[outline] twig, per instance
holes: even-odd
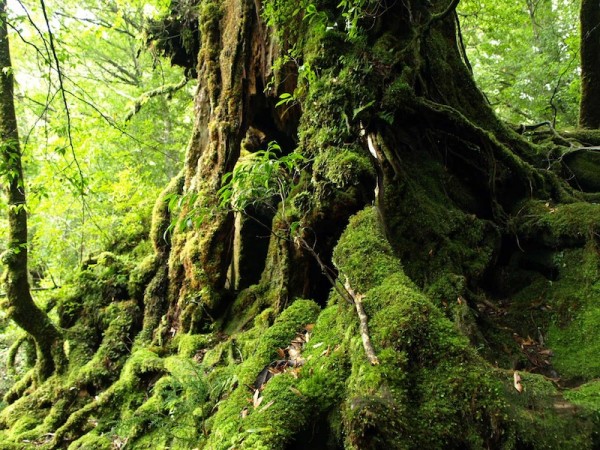
[[[354,297],[348,289],[342,290],[339,283],[331,276],[329,272],[331,269],[322,261],[320,257],[304,238],[300,237],[296,237],[294,240],[299,243],[301,247],[305,249],[316,261],[324,275],[340,296],[350,304],[355,304]],[[345,284],[343,288],[346,288]]]
[[[367,357],[372,365],[378,365],[379,361],[373,348],[368,328],[368,318],[365,312],[362,303],[362,299],[366,296],[363,294],[358,294],[354,292],[350,285],[347,276],[344,286],[345,289],[352,298],[359,318],[360,326],[359,326],[364,349]]]
[[[85,180],[78,160],[76,156],[71,131],[72,127],[71,122],[71,115],[66,96],[66,91],[64,87],[63,75],[56,49],[54,41],[54,36],[51,29],[45,3],[44,0],[40,0],[40,3],[46,26],[48,31],[48,37],[51,53],[55,63],[61,95],[65,111],[67,123],[67,136],[73,159],[78,171],[80,179],[80,184],[79,189],[82,199],[82,203],[85,202],[84,197],[84,192]]]

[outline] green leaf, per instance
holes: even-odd
[[[354,109],[353,112],[353,120],[357,118],[358,115],[365,110],[371,107],[375,102],[376,101],[371,101],[365,105]]]

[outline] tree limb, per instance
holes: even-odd
[[[130,112],[126,115],[124,121],[126,122],[130,120],[134,115],[138,113],[143,105],[150,99],[161,95],[170,94],[175,92],[184,87],[187,83],[188,80],[185,76],[180,82],[176,84],[164,85],[143,94],[137,99],[135,101]]]
[[[460,0],[451,0],[449,4],[446,8],[446,9],[439,13],[435,14],[432,15],[427,25],[429,27],[433,22],[438,20],[442,20],[452,13],[454,11]]]

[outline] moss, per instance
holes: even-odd
[[[373,50],[372,57],[381,64],[387,66],[391,66],[399,62],[402,56],[402,52],[399,51],[402,44],[401,40],[393,33],[386,33],[379,37],[373,46]]]
[[[566,171],[573,176],[566,177],[574,187],[583,189],[588,192],[600,192],[600,182],[598,181],[600,177],[600,155],[594,152],[574,152],[564,156],[563,163],[566,167]]]
[[[186,358],[191,358],[197,355],[201,351],[210,347],[214,344],[216,340],[214,334],[203,334],[199,335],[187,334],[182,334],[177,337],[177,342],[178,354]]]
[[[296,334],[307,324],[314,323],[320,310],[316,303],[306,300],[296,300],[286,309],[282,312],[275,322],[262,336],[253,354],[243,362],[236,374],[239,385],[229,396],[219,409],[212,423],[212,432],[207,443],[208,448],[228,448],[232,445],[242,445],[247,438],[255,445],[266,445],[258,435],[253,437],[252,428],[248,428],[247,422],[242,417],[243,410],[248,407],[248,399],[252,397],[253,393],[248,391],[248,386],[252,386],[261,370],[272,361],[278,358],[277,349],[286,347]],[[289,377],[285,377],[287,381],[275,382],[282,389],[274,388],[272,392],[281,391],[273,396],[275,411],[285,407],[286,400],[296,400],[295,394],[289,390]],[[293,425],[286,421],[286,426],[279,430],[269,431],[277,436],[274,448],[281,448],[284,442],[289,442],[292,436],[289,430]],[[284,383],[286,387],[281,387],[280,383]],[[284,415],[280,420],[287,420]],[[261,414],[256,411],[252,414]],[[291,417],[296,417],[294,412]],[[275,407],[276,402],[280,405]]]
[[[282,312],[276,320],[272,327],[269,328],[261,340],[257,349],[257,354],[261,355],[276,356],[276,349],[287,346],[296,333],[301,330],[305,325],[314,323],[320,311],[320,307],[314,302],[310,300],[298,299],[293,302],[289,307]]]
[[[264,268],[258,286],[251,286],[247,291],[243,291],[234,304],[232,311],[238,311],[242,304],[248,305],[248,309],[237,316],[243,320],[235,320],[238,326],[243,326],[251,320],[262,310],[266,308],[272,308],[277,312],[282,311],[289,303],[293,294],[290,290],[291,279],[293,275],[291,264],[292,264],[293,251],[292,244],[286,239],[278,237],[277,233],[286,236],[289,232],[288,218],[281,217],[281,205],[278,212],[275,216],[272,223],[273,238],[270,239]]]
[[[365,182],[367,180],[374,180],[375,176],[374,170],[372,165],[365,153],[359,148],[346,148],[342,150],[335,148],[331,148],[327,151],[322,152],[314,161],[313,167],[317,176],[321,176],[329,182],[334,184],[336,188],[343,189],[347,189],[351,186],[355,186]]]
[[[565,398],[574,404],[590,411],[595,415],[596,422],[600,422],[600,380],[595,380],[563,393]]]
[[[164,369],[164,361],[153,352],[146,349],[142,349],[131,354],[121,374],[120,379],[126,383],[131,385],[135,383],[138,378],[142,375],[148,373],[162,372]]]
[[[519,213],[514,220],[516,230],[522,238],[538,241],[551,248],[581,246],[594,236],[600,215],[600,205],[588,203],[578,203],[555,205],[550,202],[538,201],[528,201],[518,209]]]
[[[402,175],[405,181],[394,182],[385,190],[382,205],[383,214],[386,221],[387,232],[393,247],[405,265],[404,270],[419,286],[426,286],[449,273],[460,274],[472,280],[481,279],[492,262],[500,242],[500,231],[493,222],[483,218],[488,212],[482,209],[482,205],[471,202],[471,196],[462,189],[464,182],[456,177],[448,175],[448,171],[432,156],[419,158],[419,162],[411,160],[418,155],[408,152]],[[403,176],[410,173],[410,177]]]
[[[343,274],[351,279],[352,287],[358,292],[366,292],[373,287],[381,284],[390,276],[395,273],[402,273],[402,267],[398,259],[394,257],[392,249],[383,235],[383,231],[379,222],[375,208],[368,208],[352,218],[346,230],[335,249],[333,256],[334,264],[341,270]],[[410,284],[409,278],[404,277],[403,282]]]
[[[25,447],[24,447],[23,443],[15,443],[9,442],[9,437],[6,435],[1,431],[0,432],[0,440],[2,443],[4,450],[24,450]]]
[[[172,220],[169,208],[169,203],[172,197],[176,195],[180,195],[183,189],[184,175],[182,170],[177,176],[173,178],[166,188],[162,191],[157,200],[153,209],[150,236],[154,248],[155,254],[164,256],[170,247],[170,241],[168,233]]]
[[[230,308],[228,315],[231,319],[227,321],[227,326],[224,331],[230,335],[243,329],[258,315],[260,311],[268,305],[268,296],[264,285],[255,285],[241,291],[237,296]]]
[[[370,335],[381,362],[378,366],[370,366],[358,337],[351,338],[352,372],[347,382],[348,390],[343,411],[347,446],[351,448],[435,448],[463,446],[475,448],[487,445],[489,436],[498,436],[504,405],[498,382],[494,380],[484,361],[478,358],[466,339],[444,315],[406,276],[387,242],[379,225],[377,212],[372,208],[368,208],[352,218],[334,253],[334,260],[342,275],[347,277],[355,291],[364,294],[363,306],[369,318]],[[343,315],[348,327],[347,333],[357,334],[356,319],[352,313]]]
[[[423,448],[485,448],[499,440],[503,430],[507,429],[506,420],[506,403],[502,395],[502,385],[480,361],[474,361],[469,358],[455,358],[441,361],[433,367],[426,368],[417,375],[423,380],[419,389],[420,407],[415,420],[428,433],[418,436],[412,436]]]
[[[35,428],[39,423],[39,417],[35,417],[34,415],[24,415],[18,418],[11,426],[11,433],[18,436],[26,432]]]
[[[168,268],[163,266],[158,268],[151,281],[146,286],[143,299],[144,313],[142,330],[136,338],[136,344],[141,345],[151,343],[155,334],[158,341],[161,337],[160,333],[156,332],[160,324],[162,318],[166,312],[168,307]]]
[[[347,275],[352,286],[365,296],[363,302],[369,321],[371,337],[380,360],[380,366],[369,366],[358,339],[350,339],[352,370],[347,382],[346,402],[343,410],[346,444],[349,448],[470,448],[495,447],[512,448],[532,444],[536,448],[589,448],[592,442],[592,429],[590,420],[555,411],[555,404],[560,398],[556,389],[540,376],[525,375],[523,383],[527,392],[520,396],[512,387],[510,375],[497,374],[480,358],[443,312],[443,304],[434,304],[404,275],[389,246],[385,245],[375,210],[368,209],[352,218],[334,253],[336,264],[343,275]],[[464,289],[464,279],[450,277],[430,287],[430,293],[455,296]],[[340,318],[356,331],[352,315],[342,314]],[[362,255],[362,248],[375,249],[377,257]],[[378,258],[374,264],[359,264],[369,258]],[[551,408],[542,418],[538,415]]]
[[[149,255],[130,272],[128,283],[128,290],[130,298],[135,300],[141,303],[143,299],[145,290],[158,270],[159,261],[156,255]]]
[[[120,419],[121,411],[134,407],[145,394],[139,389],[152,377],[164,374],[164,362],[155,354],[147,350],[141,350],[132,354],[128,359],[122,370],[118,379],[109,387],[70,414],[61,426],[56,429],[52,442],[54,446],[62,445],[65,440],[73,440],[95,429],[100,431],[113,421]],[[103,420],[98,422],[98,418]]]
[[[156,446],[168,446],[172,448],[188,448],[195,442],[199,440],[198,432],[201,428],[202,412],[202,405],[206,402],[208,395],[208,389],[205,383],[199,366],[190,360],[176,357],[172,357],[165,360],[165,366],[169,374],[158,379],[152,387],[151,396],[138,407],[123,414],[117,432],[124,437],[136,448],[156,448]]]
[[[12,403],[2,409],[0,416],[0,428],[5,429],[10,429],[15,422],[23,417],[36,417],[41,422],[52,404],[56,400],[55,393],[57,389],[59,377],[53,375],[40,386],[28,392],[28,395],[21,396]]]
[[[390,83],[385,92],[382,101],[382,106],[384,109],[393,110],[406,104],[407,100],[411,100],[414,95],[414,92],[407,82],[406,77],[401,75],[394,80],[394,82]]]
[[[5,403],[11,404],[22,396],[32,385],[34,381],[34,370],[30,368],[30,370],[17,380],[6,393],[3,399]]]
[[[264,403],[263,407],[251,408],[251,412],[244,421],[244,428],[246,432],[238,448],[272,450],[283,449],[291,442],[295,433],[306,426],[310,417],[310,407],[307,399],[295,387],[296,381],[290,374],[282,374],[271,379],[267,384],[261,395]]]
[[[398,449],[409,448],[408,444],[403,442],[403,436],[406,426],[401,419],[404,411],[400,411],[397,404],[389,393],[383,392],[350,398],[348,405],[345,409],[345,427],[348,431],[346,440],[347,448],[375,450],[381,448]]]
[[[110,450],[114,448],[114,442],[106,436],[102,435],[98,435],[93,433],[88,433],[75,441],[69,445],[68,450],[86,450],[90,449],[99,450]]]
[[[339,402],[344,392],[344,381],[347,376],[346,354],[340,347],[333,349],[337,342],[341,342],[342,333],[335,322],[337,306],[328,308],[329,313],[319,316],[314,328],[311,341],[312,345],[307,345],[303,354],[307,360],[306,366],[294,372],[275,376],[266,385],[261,394],[263,400],[256,409],[250,400],[254,393],[246,387],[252,385],[259,372],[271,361],[278,358],[277,349],[287,346],[296,333],[308,323],[314,323],[319,310],[313,302],[297,300],[269,327],[270,320],[258,316],[254,327],[236,338],[244,355],[251,348],[250,357],[245,358],[237,373],[236,382],[241,386],[230,394],[209,426],[212,431],[207,444],[208,448],[227,448],[233,444],[241,448],[283,448],[295,441],[307,443],[311,439],[303,433],[307,426]],[[221,376],[227,382],[232,372],[223,371]],[[255,338],[257,330],[260,339]],[[322,353],[329,347],[327,354]],[[264,338],[268,344],[263,345]],[[245,418],[241,417],[245,410]]]
[[[526,267],[535,268],[541,271],[548,272],[545,267],[551,267],[553,276],[549,278],[531,270],[525,272],[530,274],[523,284],[512,280],[508,282],[518,286],[510,295],[511,304],[502,320],[521,336],[532,336],[543,341],[553,354],[550,361],[558,376],[566,380],[588,380],[600,376],[600,367],[595,356],[600,350],[596,331],[600,325],[600,310],[596,301],[600,288],[598,281],[600,274],[600,258],[596,244],[591,241],[583,248],[576,248],[556,250],[549,252],[532,249],[526,245],[527,253],[520,252],[522,258],[532,253],[542,254],[544,264],[539,263],[540,257],[528,256]],[[523,321],[522,311],[529,311],[529,320]],[[533,260],[538,265],[531,265]]]
[[[507,448],[522,448],[530,447],[544,449],[564,448],[569,449],[589,449],[594,448],[593,435],[595,426],[590,417],[580,413],[573,415],[575,406],[565,401],[552,383],[540,375],[521,373],[523,393],[519,394],[512,386],[512,374],[507,374],[505,379],[506,395],[510,402],[509,417],[514,428],[507,438]]]
[[[112,303],[101,314],[101,319],[104,323],[104,335],[101,343],[93,358],[70,377],[80,385],[90,385],[100,389],[106,383],[115,379],[129,354],[134,326],[139,317],[139,310],[135,301]]]
[[[600,308],[595,305],[587,305],[574,314],[569,324],[561,326],[553,323],[548,332],[548,342],[554,352],[553,364],[561,375],[566,378],[580,378],[587,379],[600,377],[600,363],[597,356],[600,351],[600,344],[597,337],[597,332],[600,326]]]
[[[467,285],[468,282],[465,276],[452,273],[448,273],[438,278],[435,282],[426,287],[424,291],[427,296],[441,309],[450,317],[455,317],[454,314],[463,315],[463,308],[459,306],[464,305],[468,310],[468,305],[461,301],[461,304],[458,304],[457,299],[465,296],[468,292]],[[456,311],[457,309],[462,311]]]

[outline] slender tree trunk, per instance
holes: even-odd
[[[581,33],[581,80],[582,84],[579,123],[581,127],[595,129],[600,127],[600,3],[596,0],[582,0],[580,13]]]
[[[35,340],[37,351],[37,374],[40,379],[44,379],[60,367],[60,362],[63,358],[62,341],[60,333],[45,313],[34,302],[30,292],[27,265],[28,254],[27,247],[27,216],[21,153],[13,97],[13,78],[7,29],[6,0],[0,0],[0,84],[0,152],[2,159],[2,172],[8,207],[9,231],[7,249],[3,257],[5,268],[5,283],[7,298],[4,306],[9,316]]]

